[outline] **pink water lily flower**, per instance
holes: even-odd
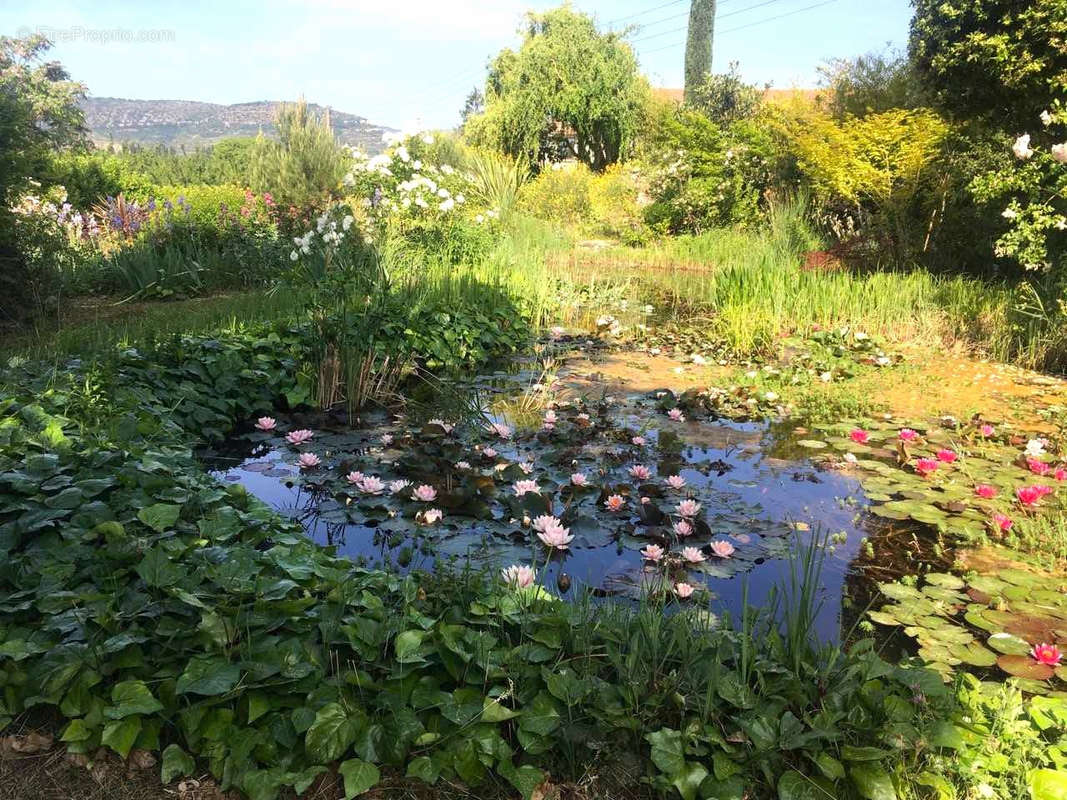
[[[693,533],[693,526],[688,520],[683,519],[676,521],[673,525],[673,529],[676,535],[680,537],[687,537]]]
[[[534,469],[534,465],[530,462],[522,462],[518,464],[520,469],[524,474],[528,475],[532,473]]]
[[[675,407],[671,409],[667,412],[668,417],[673,421],[680,422],[684,422],[685,418],[684,414],[680,408]]]
[[[563,550],[568,549],[569,543],[575,538],[569,533],[569,529],[556,521],[537,534],[538,537],[547,547],[559,550]]]
[[[540,491],[537,482],[533,480],[520,480],[513,484],[513,490],[516,496],[522,496],[528,493],[540,494]]]
[[[502,423],[493,423],[487,426],[488,432],[497,436],[502,439],[508,439],[512,436],[512,431],[510,427]]]
[[[1035,458],[1027,458],[1026,461],[1029,471],[1034,474],[1039,476],[1043,476],[1049,473],[1051,469],[1050,465]]]
[[[664,551],[662,547],[654,544],[649,544],[640,551],[643,558],[652,562],[657,563],[664,557]]]
[[[651,473],[647,466],[641,465],[633,465],[628,469],[630,476],[638,480],[648,480]]]
[[[1059,481],[1063,481],[1067,480],[1067,468],[1060,467],[1056,469],[1053,476],[1055,480]]]
[[[485,457],[491,459],[495,458],[499,454],[494,448],[490,447],[485,447],[482,452]]]
[[[682,599],[687,599],[694,593],[694,587],[688,583],[684,582],[680,582],[675,584],[674,590],[678,597]]]
[[[385,446],[390,446],[394,441],[394,436],[391,434],[385,433],[380,438],[381,443]]]
[[[870,433],[863,429],[858,428],[852,430],[849,435],[851,440],[857,443],[866,444],[869,440]]]
[[[395,480],[389,483],[389,489],[392,494],[398,494],[404,491],[407,487],[411,485],[410,481],[406,480]]]
[[[994,427],[987,423],[981,425],[979,429],[979,433],[984,437],[990,437],[994,435],[995,431]]]
[[[1011,518],[1001,513],[997,512],[991,516],[993,525],[1002,532],[1006,532],[1012,528],[1013,522]]]
[[[298,429],[300,430],[295,430],[286,435],[286,441],[290,444],[297,446],[305,443],[313,438],[314,434],[312,431],[305,429]]]
[[[548,527],[552,525],[559,524],[559,520],[555,516],[546,514],[535,517],[532,522],[532,528],[536,531],[543,531]]]
[[[914,441],[918,438],[918,434],[915,430],[908,428],[902,428],[898,435],[900,440],[907,442]]]
[[[604,506],[610,511],[615,512],[619,511],[625,506],[625,500],[621,495],[613,494],[608,497],[604,502]]]
[[[1051,666],[1057,666],[1060,664],[1062,657],[1061,653],[1055,645],[1045,643],[1041,643],[1034,646],[1031,651],[1031,655],[1034,660],[1041,664]]]
[[[666,478],[665,481],[672,489],[679,490],[685,487],[686,481],[681,475],[671,475]]]
[[[685,561],[689,563],[700,563],[705,561],[706,557],[700,549],[696,547],[689,546],[682,549],[682,556]]]
[[[262,431],[270,431],[275,429],[277,424],[276,419],[268,416],[265,416],[258,419],[255,424],[256,428]]]
[[[512,565],[500,571],[504,582],[516,588],[525,588],[531,586],[535,582],[536,576],[534,568],[526,565]]]
[[[735,551],[734,546],[729,542],[725,540],[717,540],[711,543],[710,548],[713,554],[718,557],[725,559],[731,557]]]
[[[469,462],[461,460],[456,462],[454,466],[458,470],[471,470],[471,465]]]
[[[543,422],[547,425],[554,425],[557,421],[557,416],[555,410],[550,409],[545,412],[543,419]]]
[[[990,499],[996,496],[997,492],[996,488],[994,486],[986,484],[979,484],[975,486],[975,494],[979,497],[986,499]]]
[[[365,476],[362,480],[357,483],[357,486],[362,492],[373,495],[378,495],[382,493],[386,487],[384,482],[378,476]]]
[[[1016,491],[1016,496],[1021,505],[1025,507],[1033,507],[1046,493],[1036,486],[1019,487]]]
[[[635,446],[643,446],[647,443],[645,437],[638,435],[631,437],[631,443]]]
[[[346,480],[349,484],[358,485],[364,478],[364,474],[360,471],[352,471],[346,475]]]
[[[443,513],[440,509],[434,508],[430,508],[419,513],[416,517],[417,521],[421,521],[425,525],[432,525],[443,519]]]
[[[916,472],[922,477],[927,477],[936,472],[939,467],[939,463],[936,459],[922,458],[916,461],[915,466]]]
[[[958,457],[957,453],[949,449],[941,449],[937,451],[936,456],[937,460],[944,463],[952,463],[956,461]]]
[[[418,485],[413,491],[411,499],[422,502],[431,502],[437,498],[437,491],[432,485]]]
[[[588,485],[588,478],[584,473],[579,472],[571,474],[570,481],[574,486],[582,487]]]
[[[301,453],[298,460],[299,466],[302,468],[312,468],[317,466],[321,463],[319,457],[313,453]]]
[[[678,514],[683,517],[693,517],[698,513],[701,507],[700,503],[692,499],[687,499],[679,503],[677,507]]]

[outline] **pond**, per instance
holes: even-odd
[[[596,596],[636,597],[654,591],[679,602],[707,604],[713,612],[738,614],[746,594],[750,605],[763,606],[794,569],[791,557],[812,543],[823,548],[817,631],[822,640],[837,640],[856,615],[849,610],[848,587],[866,537],[884,534],[888,524],[864,514],[866,503],[857,477],[847,471],[818,468],[794,446],[788,428],[763,422],[698,421],[664,403],[665,392],[571,396],[546,403],[537,373],[522,370],[509,374],[496,373],[451,389],[465,398],[443,406],[477,408],[479,415],[441,419],[392,418],[383,413],[367,415],[355,429],[328,418],[279,419],[272,430],[249,430],[234,437],[225,448],[201,454],[218,479],[238,483],[280,513],[300,521],[310,538],[364,564],[401,570],[432,569],[441,561],[496,571],[514,564],[534,566],[538,581],[569,598],[589,589]],[[292,444],[299,429],[313,432],[307,441]]]

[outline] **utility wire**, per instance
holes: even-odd
[[[753,10],[780,2],[783,0],[764,0],[762,2],[721,15],[716,15],[716,21]],[[635,43],[658,37],[672,33],[680,32],[686,30],[688,26],[679,28],[654,34],[634,40]]]
[[[715,35],[718,36],[740,30],[760,25],[807,11],[812,10],[838,1],[836,0],[823,0],[823,2],[816,3],[808,6],[743,25],[720,31],[716,31]],[[669,49],[675,48],[684,45],[686,41],[681,41],[667,46],[656,48],[652,50],[644,51],[642,55],[647,55]]]

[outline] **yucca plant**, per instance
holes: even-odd
[[[478,203],[490,208],[495,208],[504,216],[514,207],[520,190],[529,176],[529,168],[525,162],[491,150],[472,150],[467,159],[467,166],[474,180],[473,199]]]

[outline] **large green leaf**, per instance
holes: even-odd
[[[338,770],[343,778],[344,786],[344,799],[348,800],[366,792],[375,786],[380,781],[380,774],[377,767],[359,759],[350,759],[341,763]]]
[[[314,721],[306,733],[305,745],[310,756],[318,762],[325,763],[338,760],[354,742],[357,734],[357,728],[343,707],[337,703],[329,703],[317,712]]]
[[[157,503],[144,508],[139,511],[137,517],[140,521],[157,532],[161,533],[173,526],[179,517],[181,510],[181,506],[167,503]]]

